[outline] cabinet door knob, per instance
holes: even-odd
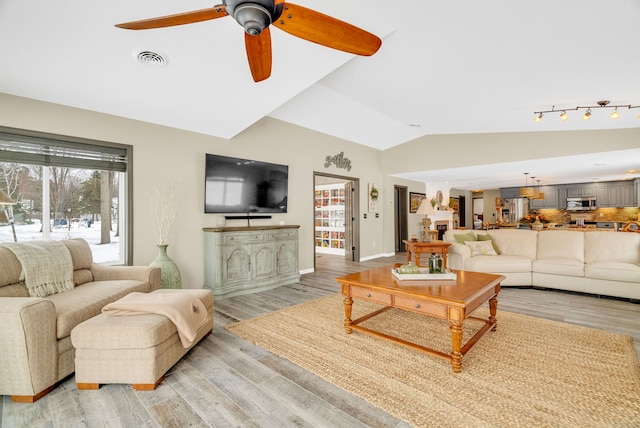
[[[420,308],[420,304],[418,303],[416,303],[415,306],[416,309]]]
[[[367,293],[367,296],[366,297],[370,298],[371,297],[371,293]]]

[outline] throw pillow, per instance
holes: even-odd
[[[483,255],[497,255],[490,241],[467,241],[463,243],[470,248],[472,256]]]
[[[476,241],[477,239],[476,235],[471,231],[468,232],[459,234],[454,234],[455,240],[459,243],[464,243],[467,241]]]
[[[492,244],[495,251],[498,255],[501,254],[501,253],[495,241],[493,241],[491,237],[488,235],[478,235],[477,238],[478,241],[491,241]]]

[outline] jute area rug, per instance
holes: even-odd
[[[461,373],[454,374],[449,362],[391,342],[355,331],[347,336],[343,327],[343,297],[339,294],[312,301],[228,326],[228,330],[312,372],[404,421],[417,427],[640,427],[640,369],[631,338],[598,330],[511,313],[498,310],[498,331],[487,333],[464,358]],[[448,323],[392,308],[362,325],[449,353],[451,349]],[[354,300],[352,320],[381,307],[375,304]],[[479,322],[465,321],[464,341],[480,326]],[[482,306],[475,314],[485,318],[488,310]]]

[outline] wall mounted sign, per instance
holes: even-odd
[[[344,152],[340,152],[339,154],[332,156],[326,156],[325,161],[324,167],[329,168],[332,164],[341,169],[345,169],[350,172],[351,168],[351,162],[349,158],[344,157]]]

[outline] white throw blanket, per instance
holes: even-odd
[[[68,249],[62,242],[54,241],[39,241],[31,243],[13,243],[4,245],[13,252],[21,263],[22,269],[20,280],[24,281],[31,297],[42,297],[73,289],[74,285],[73,278],[73,263]]]
[[[197,298],[187,293],[176,292],[158,293],[147,293],[133,292],[124,297],[103,307],[102,312],[109,315],[115,316],[149,314],[150,313],[163,315],[170,319],[176,326],[183,347],[187,348],[195,341],[198,329],[206,322],[208,316],[205,305]]]

